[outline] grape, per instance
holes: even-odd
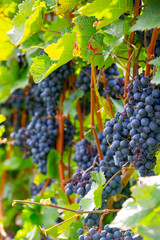
[[[77,232],[80,236],[81,235],[85,232],[84,231],[81,227],[80,230],[79,228]]]

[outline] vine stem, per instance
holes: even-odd
[[[58,134],[56,147],[58,152],[59,152],[61,157],[60,161],[58,165],[59,174],[60,178],[61,188],[65,193],[65,186],[64,182],[65,182],[64,170],[63,155],[63,149],[64,133],[64,121],[63,112],[62,108],[65,97],[65,87],[61,95],[60,106],[60,110],[58,115],[59,129],[59,134]]]
[[[102,232],[102,223],[105,215],[108,214],[108,208],[102,215],[100,219],[99,227]]]
[[[96,106],[95,110],[98,123],[100,133],[101,132],[103,132],[103,127],[101,115],[100,110],[99,112],[100,107],[98,98],[96,95]]]
[[[48,205],[41,203],[37,202],[33,202],[24,200],[14,200],[12,206],[15,206],[16,202],[17,203],[32,204],[37,205],[49,207],[55,208],[67,211],[76,213],[77,214],[92,213],[100,213],[104,214],[102,213],[106,212],[106,209],[102,210],[97,210],[87,211],[75,210],[59,206],[51,204],[46,204]],[[109,213],[110,212],[117,212],[120,210],[118,209],[107,209]]]
[[[158,29],[156,26],[153,30],[153,32],[149,48],[147,54],[147,60],[146,67],[145,76],[148,76],[150,74],[151,66],[149,63],[152,59],[152,58],[154,55],[154,51],[157,37],[158,33]]]
[[[40,197],[42,197],[46,188],[49,184],[51,180],[49,177],[45,182],[45,183],[40,193]]]
[[[91,111],[90,109],[91,113],[91,126],[93,133],[95,139],[98,152],[100,160],[103,160],[103,155],[101,150],[99,141],[97,133],[95,126],[94,117],[94,112],[95,104],[94,100],[95,90],[94,81],[95,83],[95,69],[93,63],[93,59],[91,59],[92,66],[91,69],[91,82],[90,86],[91,96]]]
[[[112,117],[113,118],[114,118],[114,114],[110,99],[108,94],[106,94],[107,102],[109,107],[110,113]],[[101,72],[103,80],[103,84],[105,89],[107,88],[107,79],[103,70],[102,68],[101,71]]]
[[[124,166],[127,164],[128,164],[128,162],[125,164],[124,163],[123,167],[112,176],[103,187],[103,189],[107,186],[112,179],[115,179],[113,178],[125,169],[135,169],[130,166],[126,167]]]
[[[71,217],[66,220],[65,220],[62,222],[55,225],[50,228],[45,230],[45,229],[42,230],[46,232],[51,230],[63,224],[64,223],[65,223],[74,218],[80,217],[79,216],[79,214],[77,214]]]
[[[124,100],[127,96],[127,90],[126,90],[129,83],[130,70],[131,66],[131,59],[133,51],[133,47],[132,47],[134,43],[135,32],[132,32],[130,36],[129,43],[130,47],[129,45],[127,60],[128,58],[126,69],[125,81],[124,92]],[[137,8],[140,4],[140,0],[135,0],[135,4],[134,15],[135,17],[138,16],[139,12],[139,9]]]

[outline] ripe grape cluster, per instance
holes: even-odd
[[[79,235],[79,240],[107,240],[111,239],[116,240],[141,240],[143,239],[139,236],[134,236],[134,234],[130,231],[121,231],[120,229],[111,227],[108,224],[104,226],[103,230],[102,230],[98,227],[97,226],[93,226],[88,232],[84,231],[84,229],[80,228],[77,232],[80,236]]]
[[[54,116],[56,112],[56,109],[61,92],[62,93],[64,86],[64,80],[69,77],[70,74],[74,72],[74,69],[69,65],[71,64],[65,64],[59,68],[52,73],[41,82],[38,85],[38,87],[40,91],[40,95],[45,105],[46,109],[46,114],[48,115],[52,115]]]
[[[160,123],[160,86],[150,83],[151,76],[146,77],[142,74],[137,76],[133,82],[129,84],[127,91],[128,91],[127,98],[128,96],[129,101],[126,105],[122,113],[117,113],[115,117],[107,122],[104,132],[108,141],[109,141],[111,145],[111,149],[115,154],[115,160],[117,165],[121,166],[128,161],[138,170],[141,176],[152,175],[155,173],[152,170],[156,163],[156,159],[155,155],[160,143],[160,131],[159,127]]]
[[[37,117],[33,117],[32,120],[27,127],[28,128],[23,128],[19,129],[17,133],[13,133],[12,132],[11,137],[17,140],[12,143],[15,146],[20,146],[22,150],[26,150],[24,156],[25,157],[29,157],[27,156],[32,155],[32,159],[33,163],[36,163],[39,171],[40,172],[45,174],[47,170],[46,165],[47,160],[47,156],[51,149],[56,147],[56,138],[58,134],[58,128],[57,123],[56,123],[54,118],[47,119],[45,118],[41,119]]]
[[[85,170],[89,168],[93,163],[94,158],[97,152],[96,147],[91,145],[91,142],[88,140],[84,138],[77,144],[76,144],[74,148],[75,148],[75,155],[73,157],[73,161],[75,161],[79,167],[83,170]]]
[[[29,86],[27,86],[27,89],[25,99],[25,106],[29,115],[32,116],[34,116],[36,114],[37,110],[38,112],[41,111],[41,115],[44,116],[46,115],[46,109],[45,104],[42,98],[41,97],[41,91],[38,86],[37,84],[32,84]]]
[[[64,121],[64,142],[63,140],[64,144],[63,143],[64,147],[64,148],[68,146],[72,146],[72,143],[73,137],[75,133],[75,128],[73,124],[72,126],[72,123],[66,118]]]
[[[58,103],[59,97],[63,90],[65,79],[73,72],[73,68],[68,64],[66,64],[61,67],[49,75],[48,77],[38,84],[33,84],[32,88],[28,87],[26,96],[26,100],[25,105],[30,115],[33,116],[26,128],[19,128],[17,133],[13,132],[11,135],[11,138],[17,139],[11,143],[15,146],[20,146],[20,150],[25,151],[24,157],[32,156],[33,163],[36,163],[40,173],[46,174],[47,168],[46,164],[47,162],[47,156],[51,149],[56,147],[56,141],[58,133],[58,123],[55,118],[56,111],[56,107]],[[64,124],[64,147],[71,144],[73,138],[74,132],[74,127],[69,120],[65,119]]]

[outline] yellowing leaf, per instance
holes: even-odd
[[[0,123],[4,122],[6,119],[6,117],[4,115],[0,114]]]
[[[55,70],[61,66],[68,62],[73,58],[73,54],[74,44],[76,40],[76,33],[65,33],[62,38],[59,39],[57,43],[54,43],[48,46],[45,50],[45,51],[48,55],[48,56],[44,54],[43,55],[32,59],[33,61],[33,63],[31,67],[31,72],[33,76],[35,82],[39,82],[44,78],[46,77]]]
[[[80,0],[59,0],[58,2],[60,6],[58,8],[56,12],[57,14],[61,14],[66,12],[68,10],[74,7]]]
[[[7,32],[12,28],[13,24],[11,20],[7,17],[2,17],[4,18],[0,18],[0,61],[5,61],[13,54],[14,50],[14,46],[10,41],[9,37],[7,36]]]

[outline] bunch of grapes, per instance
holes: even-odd
[[[123,113],[117,113],[115,117],[111,120],[107,121],[106,126],[104,133],[107,139],[111,144],[110,148],[115,154],[115,160],[117,165],[121,166],[128,162],[132,163],[134,167],[138,170],[141,176],[152,175],[155,173],[151,170],[154,168],[156,161],[155,155],[158,149],[160,142],[160,131],[159,127],[160,123],[160,86],[150,83],[151,77],[152,76],[144,77],[143,74],[136,76],[135,81],[129,84],[127,91],[128,91],[127,97],[129,98],[129,103],[125,107]]]
[[[97,226],[93,226],[88,232],[84,231],[85,230],[81,228],[77,231],[80,236],[79,235],[79,240],[107,240],[111,239],[116,240],[141,240],[143,239],[139,236],[135,236],[131,231],[121,231],[121,230],[117,228],[114,228],[110,227],[108,224],[104,226],[103,230],[102,230],[98,227]]]
[[[41,115],[44,116],[46,115],[46,108],[45,103],[41,97],[41,92],[38,86],[38,84],[32,84],[31,86],[27,86],[27,89],[25,99],[25,106],[29,115],[32,116],[34,116],[37,112],[41,111]]]
[[[69,65],[71,64],[65,64],[56,70],[47,77],[41,82],[38,85],[39,90],[40,92],[40,96],[42,99],[45,105],[46,109],[46,114],[48,115],[52,115],[54,116],[56,112],[56,109],[61,92],[62,93],[64,86],[64,80],[69,77],[70,74],[74,72],[74,69]]]
[[[46,169],[47,156],[51,149],[56,147],[56,138],[58,134],[58,124],[56,123],[54,118],[46,119],[48,118],[43,118],[41,119],[37,117],[33,117],[32,120],[27,127],[28,128],[22,128],[18,130],[18,133],[13,133],[12,132],[11,137],[17,139],[11,143],[15,146],[20,146],[21,150],[25,150],[25,152],[24,156],[27,156],[32,155],[33,164],[34,163],[36,163],[38,168],[39,172],[46,174],[47,168]]]
[[[66,146],[72,146],[72,142],[75,132],[75,128],[72,124],[68,119],[65,119],[64,122],[64,144],[63,144],[65,149]]]
[[[83,170],[85,170],[89,168],[93,163],[94,158],[97,152],[96,147],[97,146],[92,146],[90,141],[84,138],[79,142],[79,143],[75,145],[75,155],[73,157],[73,161],[75,161],[79,167]]]

